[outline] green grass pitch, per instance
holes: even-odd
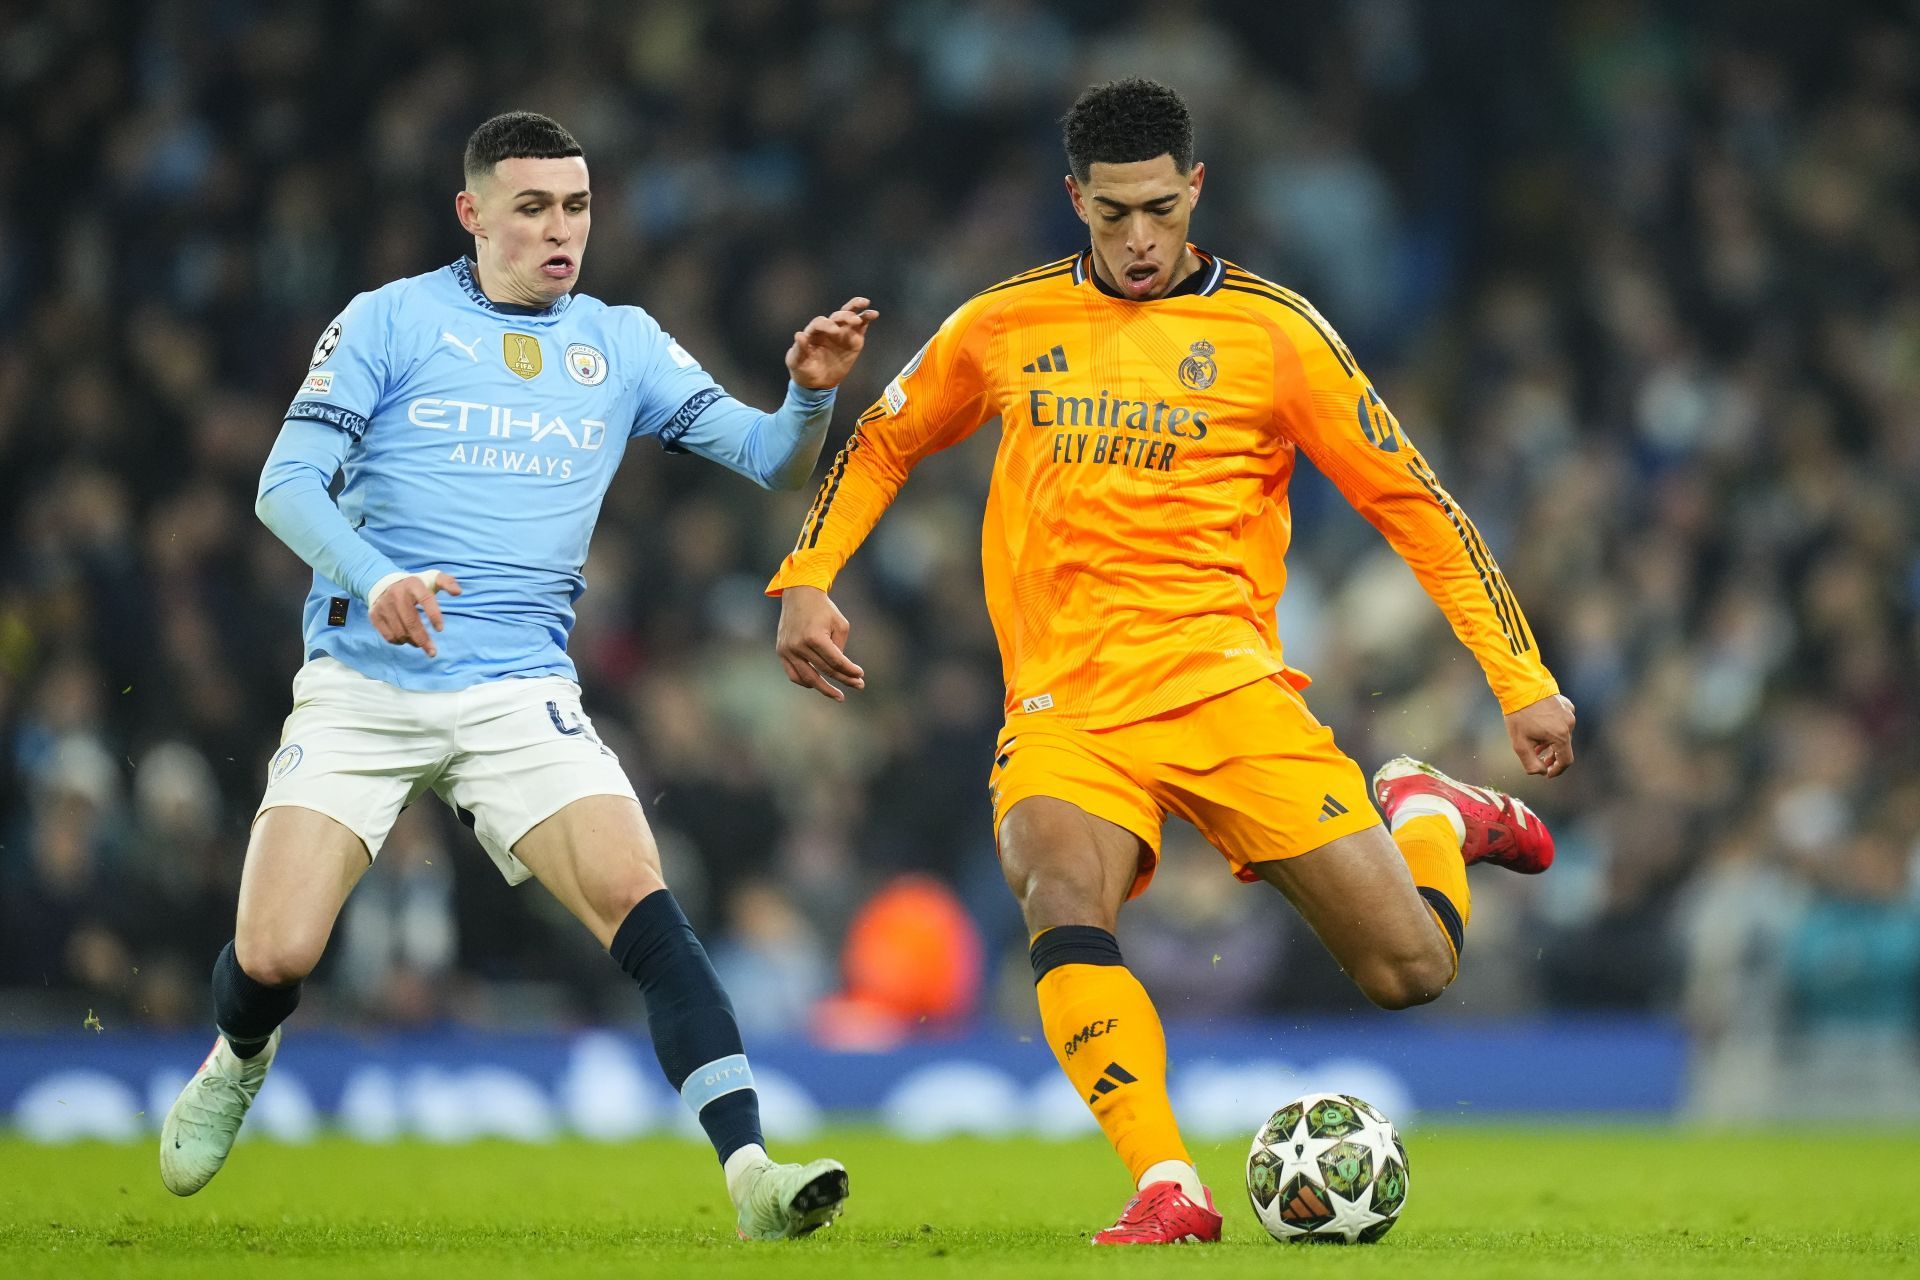
[[[1225,1244],[1214,1248],[1091,1250],[1085,1235],[1113,1218],[1125,1197],[1125,1177],[1099,1140],[911,1143],[863,1131],[836,1131],[791,1151],[839,1155],[851,1168],[853,1198],[842,1222],[808,1240],[756,1246],[736,1241],[711,1155],[687,1142],[363,1146],[335,1139],[300,1148],[246,1143],[206,1192],[178,1201],[160,1187],[152,1145],[43,1148],[0,1138],[0,1275],[11,1277],[566,1277],[965,1277],[1255,1276],[1601,1278],[1920,1276],[1920,1135],[1706,1135],[1651,1129],[1433,1129],[1408,1135],[1414,1183],[1398,1228],[1376,1246],[1284,1246],[1266,1239],[1243,1195],[1240,1143],[1196,1153],[1227,1217]]]

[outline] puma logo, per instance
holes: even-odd
[[[441,336],[442,340],[455,346],[463,351],[472,362],[478,363],[477,348],[480,339],[476,338],[470,343],[463,343],[456,336],[444,330]]]

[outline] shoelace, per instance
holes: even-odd
[[[236,1117],[231,1108],[201,1102],[199,1096],[215,1091],[225,1091],[241,1104],[242,1113],[251,1106],[252,1098],[240,1083],[224,1075],[210,1074],[198,1081],[197,1093],[186,1098],[185,1111],[193,1114],[183,1115],[183,1119],[202,1126],[211,1127],[214,1121],[231,1122],[237,1130],[240,1117]]]
[[[1171,1195],[1160,1195],[1149,1201],[1145,1196],[1137,1196],[1128,1203],[1114,1229],[1125,1229],[1138,1230],[1148,1228],[1165,1231],[1170,1225],[1160,1207],[1171,1202]]]

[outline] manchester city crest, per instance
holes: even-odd
[[[1212,343],[1203,339],[1191,344],[1189,356],[1182,360],[1177,371],[1180,381],[1188,388],[1197,391],[1204,391],[1213,384],[1218,374],[1218,369],[1213,357],[1215,348]]]
[[[302,761],[304,753],[302,747],[296,744],[287,744],[278,750],[270,763],[269,780],[276,783],[297,768]]]
[[[597,386],[605,380],[608,372],[607,359],[599,350],[585,343],[575,343],[568,346],[565,352],[564,361],[569,376],[577,383],[587,386]]]

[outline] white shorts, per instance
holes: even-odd
[[[294,705],[271,763],[266,791],[255,816],[280,805],[308,808],[337,820],[362,838],[370,858],[378,853],[400,811],[430,789],[467,820],[510,885],[522,882],[532,874],[511,849],[533,827],[576,799],[603,794],[637,798],[614,753],[601,742],[581,707],[579,686],[561,676],[495,680],[449,692],[409,691],[365,676],[325,655],[304,665],[293,682]]]

